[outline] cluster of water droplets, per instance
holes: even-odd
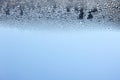
[[[119,22],[120,20],[120,1],[118,0],[0,0],[0,18],[1,20],[6,19],[31,19],[35,18],[42,19],[40,18],[53,19],[60,19],[77,20],[93,20],[100,21],[104,20],[115,21]]]

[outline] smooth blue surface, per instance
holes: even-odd
[[[0,28],[0,80],[120,80],[120,33],[118,32],[93,32],[75,32],[55,31],[33,31],[28,30],[22,31],[23,30],[4,28]]]

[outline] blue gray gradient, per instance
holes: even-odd
[[[120,27],[120,0],[33,0],[0,0],[0,80],[120,80],[120,35],[119,31]]]
[[[33,31],[27,30],[24,31],[22,30],[7,28],[0,28],[0,80],[119,80],[120,78],[120,51],[119,49],[120,45],[119,41],[120,41],[119,35],[120,33],[118,32],[111,31],[111,32],[108,31],[102,32],[96,31],[98,32],[92,31],[94,32],[88,32],[66,31],[68,32],[62,31],[37,31],[31,30]]]

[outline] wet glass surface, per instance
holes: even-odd
[[[120,80],[120,40],[120,35],[119,31],[120,27],[120,4],[119,0],[61,0],[22,0],[0,0],[0,80]]]

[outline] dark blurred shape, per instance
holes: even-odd
[[[70,12],[70,7],[66,7],[67,12]]]
[[[92,19],[93,17],[92,13],[90,11],[87,18],[88,19]]]
[[[95,8],[90,11],[92,12],[97,12],[98,11],[97,8]]]
[[[82,9],[81,7],[80,12],[78,19],[83,19],[84,15],[83,8]]]

